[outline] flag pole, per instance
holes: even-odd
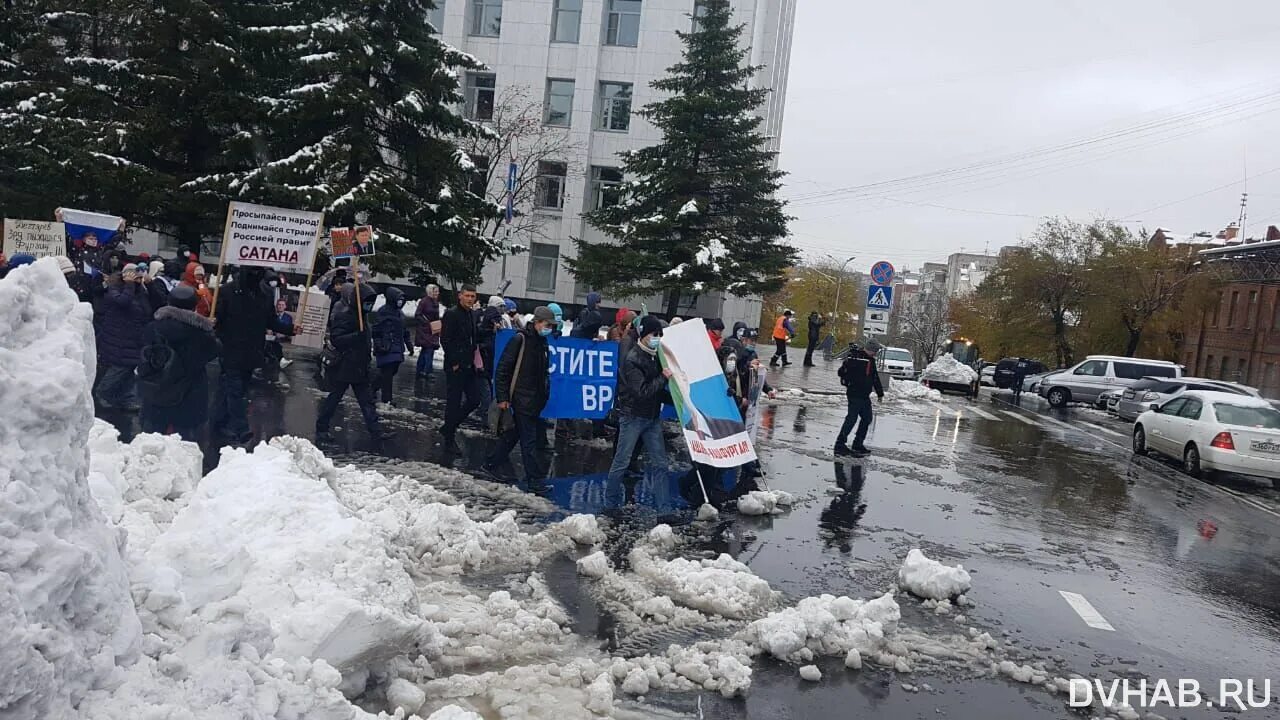
[[[232,210],[234,203],[229,203],[224,228],[224,234],[221,247],[217,272],[216,276],[218,281],[215,287],[212,303],[210,310],[210,320],[216,320],[216,316],[219,294],[223,283],[222,274],[224,269],[226,250],[227,252],[229,230],[232,219]]]

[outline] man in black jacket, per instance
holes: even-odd
[[[483,394],[483,370],[476,367],[475,359],[478,355],[477,335],[478,331],[473,309],[476,299],[475,286],[465,285],[458,291],[458,304],[446,311],[442,319],[441,344],[444,355],[444,371],[446,379],[446,403],[445,420],[440,430],[443,445],[447,451],[459,452],[455,437],[457,429],[463,420],[481,405]],[[467,404],[462,403],[465,394]]]
[[[144,331],[143,363],[139,367],[139,393],[141,397],[140,423],[143,432],[166,433],[171,430],[188,442],[199,442],[198,433],[207,418],[209,398],[207,364],[219,356],[219,343],[214,334],[212,321],[195,313],[197,298],[194,289],[185,285],[176,287],[167,295],[168,304],[154,312],[154,320]],[[173,355],[171,363],[165,352],[150,352],[164,345]]]
[[[264,358],[264,338],[268,329],[286,335],[294,335],[293,327],[282,324],[274,314],[273,298],[263,291],[264,269],[256,267],[243,267],[237,273],[235,280],[220,292],[216,310],[216,333],[222,344],[221,370],[218,388],[215,394],[213,424],[215,429],[241,445],[252,439],[247,417],[247,389],[254,370],[262,366]]]
[[[816,348],[821,339],[822,329],[826,322],[817,311],[811,311],[808,320],[808,336],[807,349],[804,361],[804,367],[814,367],[813,355]]]
[[[376,292],[366,285],[360,287],[360,299],[356,298],[356,285],[346,284],[339,290],[341,299],[331,313],[328,325],[329,342],[337,352],[338,358],[327,370],[326,380],[330,392],[321,405],[316,423],[317,442],[332,442],[332,437],[328,431],[331,421],[347,389],[351,389],[359,406],[369,434],[378,440],[394,437],[394,431],[381,428],[374,404],[372,382],[373,378],[371,321]],[[360,309],[365,325],[360,327],[356,302],[363,303]]]
[[[668,465],[659,416],[662,404],[670,399],[666,383],[672,374],[670,370],[661,368],[657,356],[662,330],[661,322],[655,316],[645,316],[641,321],[639,331],[640,339],[623,360],[619,376],[618,393],[615,405],[619,415],[618,443],[609,473],[609,480],[613,482],[622,480],[628,469],[636,443],[643,442],[650,469],[665,471]]]
[[[554,314],[546,307],[540,306],[534,309],[532,321],[507,344],[498,363],[495,394],[498,407],[504,411],[510,409],[516,422],[514,428],[501,436],[483,468],[492,475],[499,475],[499,468],[518,442],[521,452],[525,482],[530,483],[540,480],[545,476],[538,455],[538,437],[541,427],[540,415],[548,401],[550,392],[548,339],[555,324]]]
[[[871,453],[863,444],[874,417],[870,396],[873,390],[879,400],[883,400],[884,393],[875,364],[875,356],[866,352],[856,344],[852,344],[848,356],[838,371],[841,382],[846,388],[848,408],[846,417],[837,437],[834,453],[838,456],[864,457]],[[851,450],[845,443],[856,422],[857,428]]]
[[[600,330],[605,324],[605,319],[598,306],[601,301],[601,295],[597,292],[593,291],[586,294],[586,309],[578,316],[571,333],[571,337],[583,339],[597,339]]]

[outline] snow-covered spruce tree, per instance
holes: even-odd
[[[743,64],[747,52],[739,43],[743,27],[731,25],[730,0],[705,0],[696,32],[678,33],[685,43],[684,59],[651,85],[671,96],[644,108],[639,114],[662,130],[663,142],[622,156],[628,182],[624,185],[625,201],[586,214],[591,225],[618,238],[618,244],[593,244],[577,239],[578,258],[565,261],[572,274],[594,287],[624,298],[662,292],[666,297],[666,313],[674,316],[681,292],[723,290],[739,295],[767,292],[781,286],[783,270],[796,262],[796,251],[785,243],[788,219],[776,194],[783,174],[773,168],[773,157],[759,131],[762,119],[751,113],[765,101],[769,90],[748,87],[757,68]]]
[[[481,130],[454,110],[460,102],[458,70],[479,68],[478,61],[443,44],[430,30],[427,19],[430,3],[425,0],[392,0],[372,4],[363,0],[301,0],[294,2],[253,1],[242,4],[246,20],[244,45],[254,67],[265,121],[257,137],[260,158],[253,170],[215,174],[192,182],[187,187],[228,199],[325,211],[328,226],[352,225],[362,216],[378,230],[377,255],[369,264],[375,269],[420,280],[432,275],[459,280],[475,280],[475,269],[499,250],[478,233],[476,219],[500,212],[499,208],[468,191],[471,163],[457,148],[455,139]]]

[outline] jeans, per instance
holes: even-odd
[[[124,408],[138,408],[138,399],[136,391],[136,383],[135,366],[105,365],[103,374],[98,384],[97,391],[101,403],[109,407]]]
[[[481,405],[484,395],[484,380],[471,368],[463,368],[452,370],[445,368],[446,384],[446,400],[445,421],[440,431],[446,440],[452,440],[461,422]],[[464,394],[467,402],[463,403]]]
[[[665,471],[668,463],[663,438],[660,418],[641,418],[622,413],[619,418],[618,445],[609,472],[609,482],[621,481],[626,474],[631,461],[633,451],[639,442],[643,442],[649,468],[654,470]]]
[[[500,436],[488,460],[489,464],[496,465],[504,461],[518,443],[520,447],[525,481],[530,482],[543,479],[545,475],[538,454],[538,436],[542,429],[541,418],[514,412],[515,428]]]
[[[836,441],[837,445],[843,445],[846,441],[850,432],[857,422],[857,427],[853,443],[853,448],[862,448],[873,419],[873,410],[870,397],[851,396],[847,397],[848,405],[847,414]]]
[[[434,358],[437,348],[425,346],[420,346],[416,369],[417,376],[430,376],[433,370],[433,364]]]
[[[374,393],[372,387],[369,383],[357,383],[335,382],[328,396],[322,401],[316,423],[316,430],[317,434],[328,431],[333,417],[337,410],[348,387],[352,390],[361,411],[366,426],[370,433],[376,436],[379,432],[379,422],[374,403]]]
[[[818,344],[818,339],[817,335],[814,335],[809,338],[806,353],[804,360],[804,365],[809,366],[813,365],[813,356]]]
[[[213,426],[234,437],[240,437],[249,433],[247,389],[252,375],[252,369],[227,368],[225,363],[220,362],[220,379],[215,393]]]
[[[780,358],[783,364],[790,364],[787,355],[788,344],[786,339],[775,339],[776,351],[770,362],[771,365],[776,365]]]
[[[378,372],[375,384],[375,395],[380,392],[383,403],[390,403],[392,399],[393,386],[393,382],[402,362],[392,362],[378,367]]]
[[[140,423],[142,432],[150,433],[169,434],[170,429],[184,441],[198,443],[200,425],[186,426],[174,424],[169,418],[166,409],[162,408],[144,407],[140,414]]]

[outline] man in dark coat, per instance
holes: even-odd
[[[458,304],[447,311],[442,320],[441,343],[444,354],[444,369],[446,380],[446,404],[445,419],[440,431],[445,449],[451,452],[459,452],[455,437],[457,429],[463,420],[481,405],[483,394],[483,379],[475,364],[478,356],[478,332],[474,311],[476,291],[474,286],[464,285],[458,294]]]
[[[120,273],[110,275],[105,292],[97,307],[98,317],[95,325],[98,359],[104,371],[97,385],[99,407],[118,408],[133,411],[139,410],[136,388],[135,370],[140,361],[144,329],[152,318],[152,307],[135,266],[128,266]]]
[[[514,418],[514,428],[500,436],[483,469],[491,474],[499,476],[499,468],[516,445],[520,445],[525,481],[532,484],[545,476],[538,455],[538,437],[542,428],[540,416],[548,401],[550,392],[548,339],[555,323],[554,314],[546,307],[540,306],[534,309],[532,321],[507,344],[498,363],[495,396],[499,409],[510,409]]]
[[[440,335],[432,328],[432,323],[440,321],[439,286],[430,283],[426,288],[426,292],[417,305],[415,313],[416,329],[416,343],[420,349],[416,370],[418,379],[428,380],[433,370],[434,356],[440,345]]]
[[[875,354],[864,350],[856,345],[852,345],[848,356],[838,371],[841,382],[846,388],[848,407],[847,414],[836,441],[834,453],[838,456],[848,456],[863,457],[871,453],[863,444],[874,418],[870,396],[873,390],[879,400],[883,399],[884,393],[876,367]],[[856,422],[857,428],[851,450],[845,443]]]
[[[329,368],[327,379],[329,394],[322,402],[316,422],[316,437],[318,442],[332,442],[329,426],[346,390],[350,388],[358,403],[368,431],[377,441],[395,436],[394,431],[380,427],[373,396],[372,343],[371,319],[375,293],[369,286],[360,286],[360,299],[356,298],[356,285],[344,284],[340,291],[340,300],[331,313],[328,326],[329,341],[338,354],[337,362]],[[364,328],[360,329],[360,311],[365,319]],[[363,307],[357,310],[356,302],[362,302]]]
[[[216,333],[222,345],[220,380],[215,395],[213,424],[215,429],[241,445],[252,439],[247,416],[247,389],[254,370],[262,366],[264,359],[264,341],[267,330],[292,336],[294,328],[279,321],[274,312],[272,296],[263,291],[264,269],[255,267],[243,267],[237,273],[235,280],[220,292],[216,309]]]
[[[813,355],[816,348],[821,339],[822,329],[826,322],[817,311],[812,311],[808,318],[808,336],[807,349],[803,364],[806,367],[814,367]]]
[[[578,316],[571,333],[571,337],[585,339],[596,339],[600,330],[605,325],[605,317],[598,308],[602,296],[597,292],[592,291],[586,294],[586,309]]]
[[[175,286],[168,296],[168,305],[154,312],[154,322],[147,326],[143,339],[149,348],[166,345],[174,353],[173,376],[161,371],[151,378],[144,378],[139,384],[142,405],[140,415],[141,427],[144,432],[167,433],[172,431],[188,442],[198,442],[198,430],[206,422],[208,410],[208,374],[205,365],[218,357],[220,345],[213,331],[214,322],[195,312],[197,297],[195,290],[187,286]]]
[[[659,417],[662,404],[671,398],[666,385],[672,371],[660,367],[657,355],[662,333],[662,323],[654,316],[645,316],[640,323],[640,339],[623,360],[619,375],[617,398],[615,404],[619,417],[618,442],[609,472],[609,481],[614,482],[621,481],[627,472],[636,445],[643,441],[650,469],[666,471],[667,459]]]

